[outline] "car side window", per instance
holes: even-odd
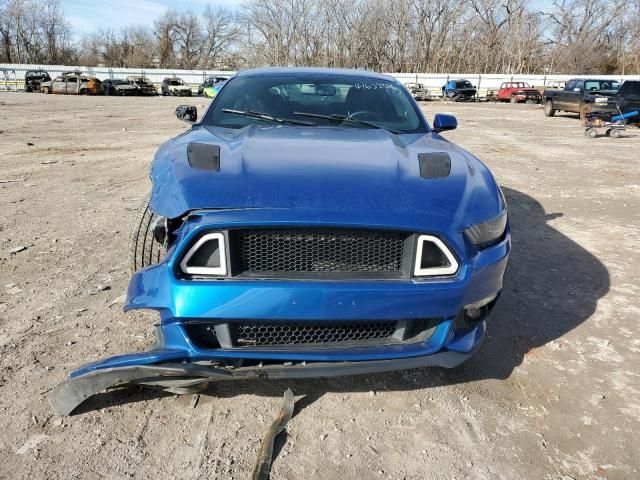
[[[573,89],[575,86],[577,82],[574,80],[570,80],[566,85],[564,90],[567,91],[573,91]]]

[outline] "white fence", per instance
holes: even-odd
[[[204,78],[210,75],[216,75],[229,76],[236,72],[230,71],[196,70],[156,69],[94,67],[59,65],[0,64],[0,70],[5,69],[15,70],[16,75],[15,86],[23,89],[24,81],[24,74],[29,70],[43,70],[48,71],[52,78],[65,71],[79,70],[85,73],[93,75],[102,80],[109,78],[122,78],[132,75],[140,75],[148,77],[156,85],[160,84],[165,77],[179,77],[193,87],[203,82]],[[448,79],[467,79],[476,86],[480,93],[490,90],[497,90],[502,82],[509,81],[517,81],[526,82],[533,86],[540,87],[551,81],[565,81],[571,78],[586,78],[593,77],[610,79],[619,81],[630,80],[640,80],[640,75],[560,75],[556,74],[540,75],[484,74],[471,73],[465,74],[397,73],[389,74],[404,83],[420,83],[434,92],[438,92]]]

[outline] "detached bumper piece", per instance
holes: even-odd
[[[210,382],[226,380],[254,380],[259,379],[278,380],[359,375],[427,367],[437,367],[452,368],[458,366],[474,354],[481,347],[481,341],[477,341],[469,352],[444,350],[434,354],[423,356],[385,360],[346,362],[291,362],[267,364],[260,362],[254,365],[234,367],[229,364],[215,362],[181,363],[165,363],[158,365],[138,365],[99,369],[68,379],[53,389],[48,395],[48,399],[57,413],[62,416],[68,415],[83,402],[92,396],[106,390],[129,386],[145,386],[179,394],[192,393],[202,390]],[[484,332],[484,324],[480,323],[471,333],[482,340]]]

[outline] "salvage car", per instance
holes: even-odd
[[[444,98],[456,101],[474,101],[477,93],[476,87],[472,85],[470,81],[462,79],[462,80],[449,80],[442,88]]]
[[[49,73],[43,70],[28,70],[25,74],[25,78],[24,89],[26,93],[33,92],[39,92],[42,83],[52,81]]]
[[[159,95],[155,87],[151,81],[147,77],[141,76],[128,76],[125,80],[138,88],[138,94],[145,96],[152,96]]]
[[[165,78],[161,85],[161,91],[162,95],[188,96],[192,96],[192,91],[190,86],[186,85],[182,79],[178,78]]]
[[[127,96],[138,95],[140,89],[135,85],[126,80],[118,79],[107,79],[103,81],[103,87],[105,95],[112,95]]]
[[[498,92],[498,101],[507,101],[511,103],[517,103],[521,102],[530,103],[540,103],[542,98],[539,91],[525,82],[503,82]]]
[[[159,319],[152,350],[106,358],[80,367],[50,393],[49,398],[59,414],[68,414],[85,399],[105,389],[128,385],[147,386],[185,393],[217,380],[328,377],[432,366],[456,367],[477,352],[485,335],[486,321],[499,297],[510,251],[510,232],[505,198],[493,175],[481,161],[440,135],[457,127],[455,116],[437,114],[431,127],[405,87],[391,76],[354,70],[290,68],[245,69],[228,80],[200,119],[195,106],[179,105],[175,115],[191,124],[191,128],[159,147],[151,167],[152,194],[143,202],[133,227],[130,244],[132,275],[123,309],[156,311]]]
[[[219,93],[223,86],[225,82],[221,82],[211,86],[205,87],[203,91],[204,96],[208,98],[213,98]]]
[[[213,75],[215,76],[210,76],[206,78],[204,82],[198,86],[198,95],[203,95],[206,88],[212,87],[216,85],[226,81],[230,77],[224,76],[217,76]]]
[[[79,71],[73,71],[71,72],[64,72],[53,80],[46,82],[42,82],[40,88],[43,93],[83,95],[94,95],[103,93],[102,82],[97,78],[89,75],[83,74]]]
[[[417,83],[408,83],[404,85],[409,91],[413,97],[417,101],[424,101],[429,100],[430,96],[430,92],[423,84]]]
[[[569,80],[566,84],[564,90],[548,89],[543,92],[543,98],[545,114],[548,117],[554,116],[557,111],[561,111],[573,113],[578,113],[583,124],[587,114],[591,112],[610,113],[617,113],[617,108],[615,102],[611,98],[616,96],[621,84],[617,80],[603,79],[588,79],[578,78]]]

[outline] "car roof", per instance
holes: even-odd
[[[373,79],[388,80],[396,81],[396,79],[390,75],[382,74],[365,70],[330,68],[300,67],[267,67],[265,68],[258,68],[243,70],[237,73],[237,77],[250,76],[258,76],[281,75],[311,74],[334,75],[360,77],[364,77]]]

